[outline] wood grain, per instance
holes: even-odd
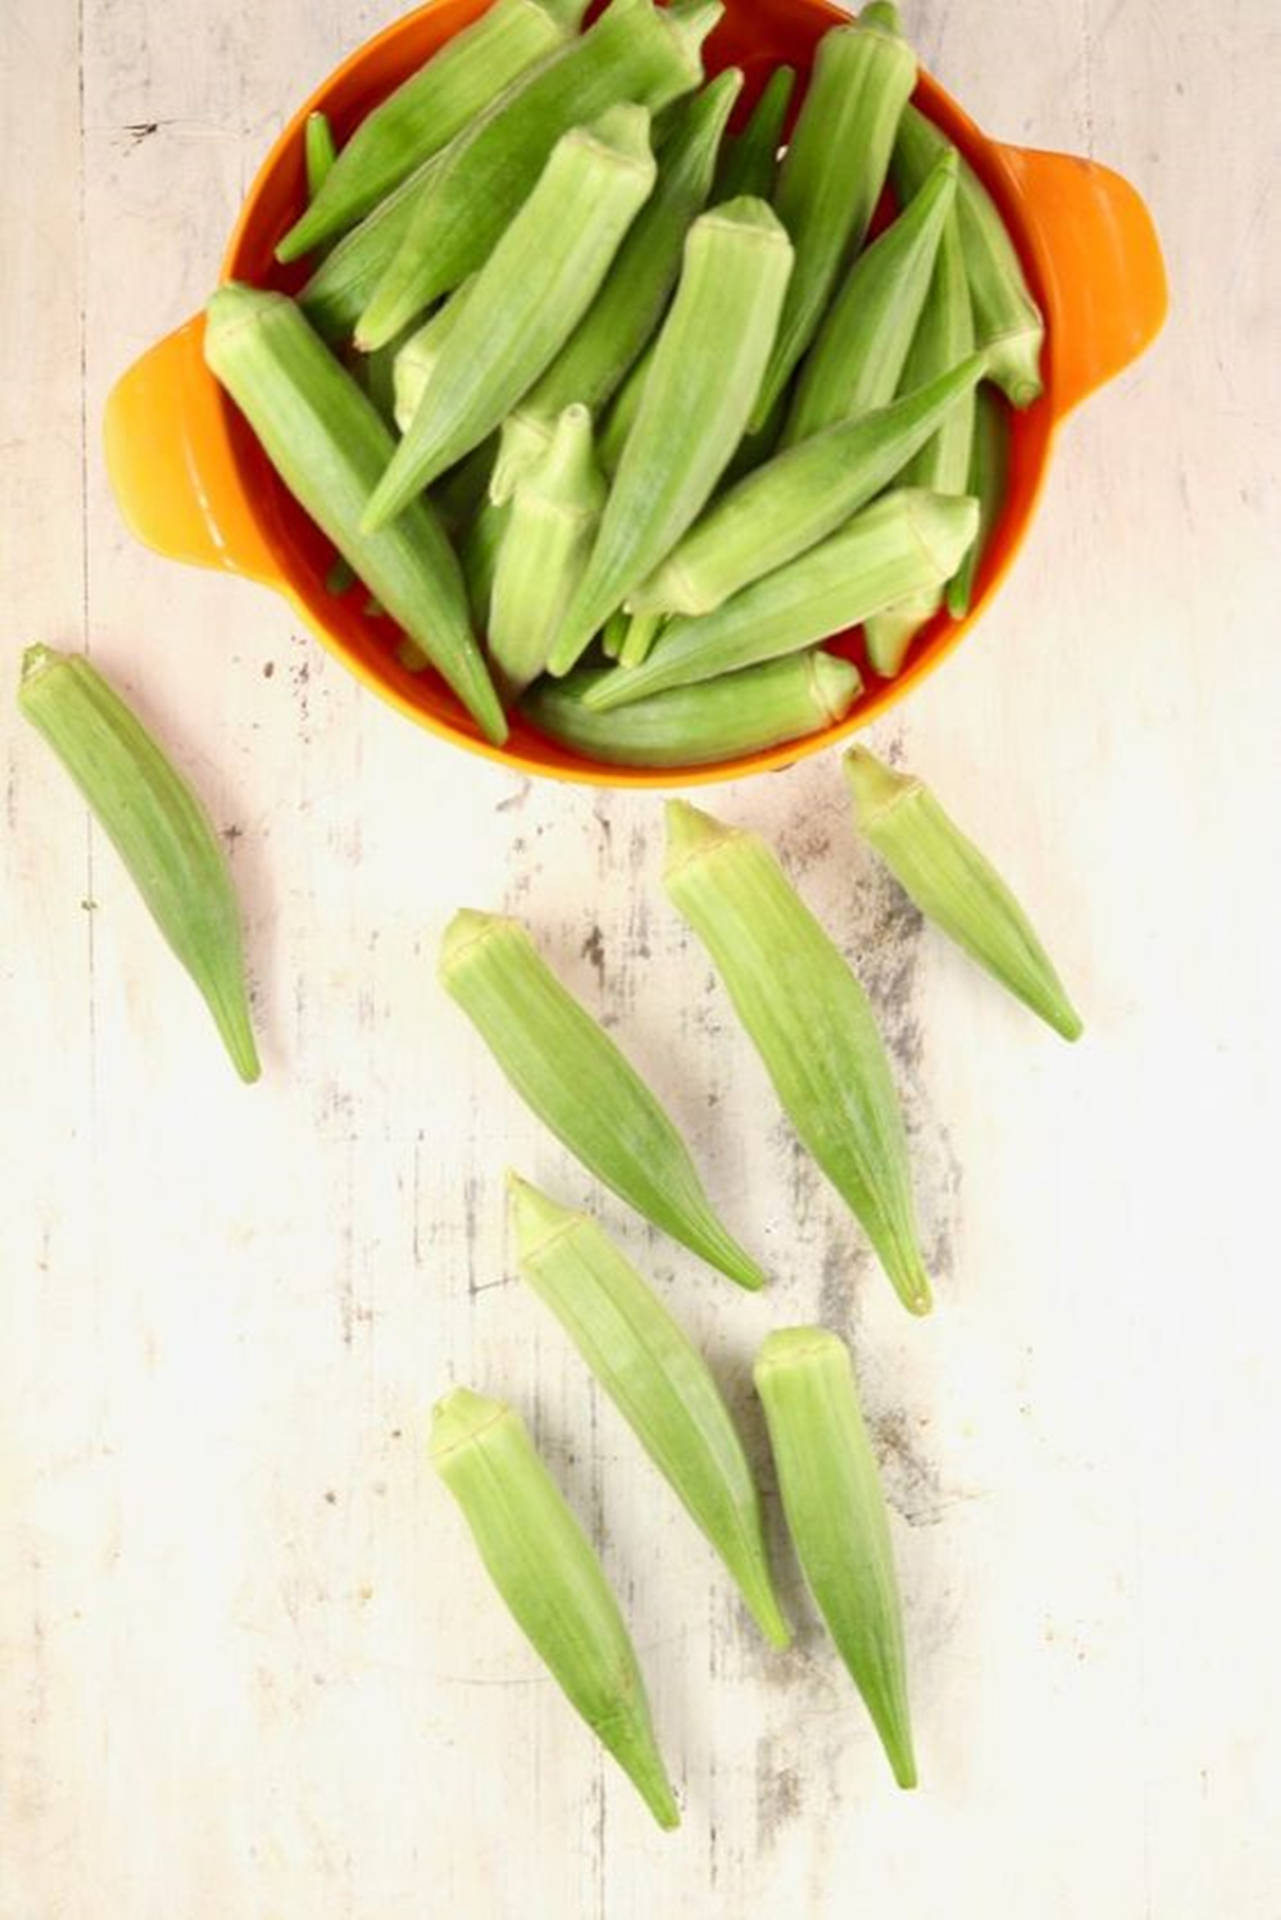
[[[453,754],[375,704],[255,588],[169,566],[129,542],[104,487],[98,424],[110,380],[204,297],[248,179],[294,101],[391,10],[310,0],[55,0],[7,13],[1,44],[0,570],[12,638],[88,647],[170,741],[224,830],[244,894],[266,1079],[246,1093],[65,780],[4,702],[4,1318],[0,1333],[0,1914],[10,1920],[407,1920],[411,1917],[732,1920],[855,1913],[1052,1920],[1272,1920],[1280,1881],[1275,1548],[1268,1477],[1281,1437],[1274,1386],[1277,886],[1278,158],[1279,37],[1268,1],[912,7],[923,58],[992,133],[1106,159],[1149,197],[1169,255],[1174,318],[1155,351],[1071,423],[1019,569],[971,642],[874,740],[922,770],[1022,891],[1087,1017],[1082,1046],[1063,1048],[918,924],[853,844],[833,759],[716,794],[714,808],[769,832],[874,992],[906,1098],[940,1310],[924,1325],[903,1316],[851,1223],[796,1148],[705,964],[662,900],[657,803],[526,784]],[[761,1646],[707,1549],[510,1267],[500,1202],[506,1164],[599,1211],[705,1343],[760,1461],[798,1648],[782,1659]],[[599,1196],[517,1104],[433,980],[438,931],[459,902],[516,911],[671,1103],[727,1215],[776,1276],[767,1296],[747,1299]],[[686,1815],[678,1836],[655,1833],[504,1620],[422,1455],[426,1406],[454,1378],[520,1404],[623,1594]],[[818,1315],[851,1335],[895,1513],[924,1788],[899,1797],[782,1548],[748,1367],[768,1327]]]

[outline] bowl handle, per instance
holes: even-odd
[[[1141,197],[1127,181],[1106,167],[1080,157],[1000,145],[995,154],[1039,242],[1039,263],[1049,304],[1053,360],[1049,394],[1055,414],[1061,418],[1097,388],[1118,374],[1151,343],[1164,321],[1168,303],[1166,275],[1154,223]]]
[[[221,391],[203,359],[204,316],[197,315],[153,346],[120,378],[108,397],[103,431],[108,474],[119,508],[130,530],[145,544],[169,557],[275,584],[279,570],[252,517],[234,461]]]

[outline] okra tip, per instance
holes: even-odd
[[[510,1217],[515,1237],[517,1260],[522,1265],[535,1256],[552,1241],[570,1232],[584,1215],[560,1205],[509,1167],[506,1176]]]
[[[456,912],[446,927],[441,939],[438,961],[438,972],[443,979],[458,963],[469,948],[496,929],[509,923],[501,916],[469,908],[462,908]]]
[[[428,1452],[434,1464],[461,1447],[475,1440],[512,1412],[505,1403],[488,1398],[462,1386],[456,1386],[434,1405]]]
[[[908,794],[921,788],[921,782],[914,776],[900,774],[865,748],[854,745],[843,757],[842,765],[853,803],[856,831],[863,832],[874,817],[893,806]]]
[[[668,879],[689,860],[734,837],[738,830],[724,825],[709,814],[685,801],[673,799],[666,803],[665,814],[667,835],[664,880]]]

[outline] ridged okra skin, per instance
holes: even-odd
[[[547,367],[591,303],[628,228],[654,186],[656,169],[649,142],[649,114],[643,107],[614,107],[589,126],[571,129],[557,142],[534,188],[467,289],[463,305],[445,339],[412,420],[365,514],[368,530],[388,523],[408,500],[487,438]]]
[[[1044,323],[999,210],[969,164],[962,158],[959,163],[956,209],[973,310],[976,344],[988,352],[990,376],[1016,408],[1026,407],[1043,392],[1040,359],[1044,336]],[[914,107],[907,107],[900,120],[891,170],[895,191],[901,200],[910,198],[941,155],[953,150],[945,135]]]
[[[406,236],[419,201],[441,169],[444,155],[435,155],[421,165],[359,223],[341,238],[317,265],[297,298],[312,326],[326,341],[336,344],[350,338],[363,311]]]
[[[780,170],[774,204],[796,248],[796,263],[775,343],[750,422],[752,430],[761,428],[816,331],[843,266],[860,249],[885,180],[900,114],[915,85],[916,59],[905,41],[874,26],[853,25],[829,30],[820,40],[802,107]]]
[[[667,1830],[679,1826],[679,1813],[658,1747],[639,1663],[616,1600],[590,1542],[542,1462],[520,1417],[508,1406],[458,1386],[434,1409],[430,1445],[432,1466],[459,1505],[486,1568],[503,1602],[576,1711],[630,1777],[659,1826]]]
[[[940,238],[930,287],[903,369],[903,390],[940,377],[973,352],[973,324],[970,297],[955,208],[951,209]],[[972,386],[905,466],[900,483],[957,495],[968,494],[976,407]],[[877,673],[887,677],[897,674],[918,631],[943,605],[943,589],[931,589],[867,621],[864,638],[869,662]],[[986,355],[978,355],[975,362],[986,369]]]
[[[604,712],[666,689],[704,681],[792,653],[845,630],[913,593],[937,586],[950,577],[974,535],[978,510],[974,501],[903,488],[881,496],[832,535],[722,602],[714,611],[698,617],[678,616],[667,623],[642,665],[629,669],[616,668],[587,693],[588,703]]]
[[[838,422],[886,405],[897,393],[909,349],[927,298],[938,249],[956,192],[956,156],[946,154],[896,220],[859,256],[826,315],[803,368],[782,437],[784,446],[792,445]]]
[[[314,204],[335,164],[336,150],[332,128],[327,115],[322,112],[313,112],[308,115],[304,130],[306,182],[309,201]]]
[[[230,283],[218,289],[207,306],[205,361],[245,416],[280,479],[390,615],[419,646],[466,707],[487,739],[501,745],[507,734],[506,719],[471,630],[462,575],[453,550],[425,500],[416,500],[393,527],[368,535],[360,523],[378,479],[393,454],[393,436],[373,405],[309,326],[300,310],[285,296]]]
[[[852,663],[816,649],[640,699],[608,712],[597,712],[590,703],[591,691],[607,677],[600,669],[580,668],[562,681],[540,680],[526,693],[521,710],[535,727],[582,756],[606,764],[675,769],[715,764],[801,738],[843,720],[861,689],[860,675]]]
[[[755,1045],[798,1136],[861,1223],[904,1306],[918,1315],[929,1311],[932,1296],[917,1237],[905,1134],[889,1064],[868,1000],[843,956],[788,882],[772,852],[757,835],[726,826],[685,802],[672,800],[667,805],[668,838],[664,882],[669,898],[706,947],[747,1033]]]
[[[542,671],[587,560],[607,488],[594,459],[590,412],[582,405],[565,408],[548,446],[516,483],[497,557],[488,627],[489,652],[508,698],[514,700]]]
[[[312,203],[279,244],[275,255],[282,263],[295,260],[353,226],[423,162],[447,146],[514,78],[576,33],[584,6],[579,0],[496,0],[478,20],[457,34],[359,123],[318,190],[312,189]]]
[[[615,0],[585,34],[570,41],[519,77],[455,138],[428,190],[419,198],[411,224],[357,326],[357,342],[363,349],[377,346],[482,265],[539,176],[555,143],[573,127],[584,125],[616,105],[632,102],[654,111],[696,87],[702,78],[699,46],[720,15],[719,4],[701,2],[659,10],[648,0]]]
[[[856,829],[880,856],[920,910],[1012,994],[1070,1042],[1080,1037],[1083,1026],[1045,949],[1022,908],[986,857],[949,817],[930,790],[916,777],[897,773],[866,750],[855,747],[842,762],[853,803]]]
[[[200,800],[140,720],[86,658],[34,645],[24,654],[18,696],[19,710],[40,732],[69,773],[116,850],[163,937],[204,998],[237,1073],[246,1083],[258,1079],[260,1071],[248,1004],[238,906],[221,842]]]
[[[754,1381],[765,1412],[788,1528],[809,1587],[841,1658],[863,1697],[900,1788],[917,1786],[907,1687],[903,1625],[886,1511],[875,1458],[859,1406],[848,1349],[838,1336],[820,1327],[778,1329],[763,1342],[754,1367]]]
[[[581,1163],[643,1215],[737,1283],[750,1289],[763,1285],[764,1274],[728,1234],[711,1209],[686,1146],[660,1103],[611,1039],[554,976],[523,926],[513,920],[464,908],[452,918],[442,940],[438,973],[443,986],[471,1020],[511,1084],[531,1109]]]
[[[792,248],[780,223],[763,201],[743,199],[710,209],[690,227],[677,293],[659,334],[639,398],[637,412],[620,457],[588,567],[549,663],[553,675],[568,672],[608,617],[669,552],[702,509],[743,434],[774,335],[792,261]]]
[[[442,349],[457,327],[472,281],[470,277],[419,326],[409,333],[395,353],[393,363],[394,416],[397,430],[403,436],[410,430],[424,391],[437,366]],[[385,348],[364,358],[366,362],[379,358],[389,350]]]
[[[970,469],[967,491],[979,502],[979,521],[976,536],[947,588],[948,611],[958,620],[968,611],[978,570],[1005,499],[1008,481],[1009,453],[1009,419],[1004,401],[991,386],[982,385],[976,394]]]
[[[782,65],[774,67],[743,130],[725,141],[715,180],[714,197],[719,202],[746,195],[771,200],[774,195],[783,130],[796,79],[795,69]]]
[[[759,1497],[739,1435],[705,1360],[641,1276],[590,1216],[562,1207],[531,1185],[509,1173],[510,1210],[520,1271],[532,1289],[559,1319],[586,1362],[734,1578],[760,1629],[775,1647],[786,1647],[792,1639],[773,1587],[764,1537]]]
[[[633,223],[593,303],[559,354],[504,424],[503,442],[490,490],[497,503],[509,497],[521,471],[547,446],[560,414],[569,404],[582,404],[598,416],[654,332],[678,275],[686,233],[707,200],[724,127],[742,83],[742,73],[730,68],[694,97],[673,106],[674,123],[658,155],[658,177],[653,191]]]
[[[736,592],[793,559],[835,531],[891,481],[907,485],[914,455],[958,413],[965,413],[986,364],[982,356],[958,357],[956,363],[886,406],[834,425],[768,460],[713,503],[654,575],[628,596],[632,610],[694,615],[709,613]]]

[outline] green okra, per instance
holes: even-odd
[[[903,1625],[887,1515],[875,1457],[858,1401],[848,1348],[836,1334],[818,1326],[777,1329],[764,1340],[754,1367],[754,1381],[764,1409],[788,1528],[805,1578],[841,1658],[863,1698],[900,1788],[917,1786],[907,1687]]]
[[[763,201],[741,198],[700,215],[688,232],[679,289],[657,339],[634,421],[620,457],[589,564],[548,665],[553,675],[568,672],[607,618],[666,555],[701,511],[741,437],[774,335],[793,252],[781,224]]]
[[[459,555],[472,617],[478,629],[487,633],[492,613],[492,599],[499,552],[511,514],[511,502],[496,507],[486,496],[481,501],[462,538]]]
[[[729,68],[700,92],[670,109],[675,121],[659,154],[656,186],[631,226],[592,305],[553,362],[504,423],[502,446],[493,476],[492,491],[497,502],[509,497],[519,473],[545,448],[566,405],[582,403],[597,417],[653,334],[678,275],[686,232],[708,198],[716,156],[724,126],[742,84],[742,73]]]
[[[954,207],[940,238],[931,285],[903,368],[902,389],[908,390],[943,375],[973,351],[973,314]],[[969,492],[975,408],[974,389],[970,388],[899,474],[899,483],[962,496]],[[868,619],[863,637],[869,663],[880,676],[891,677],[899,672],[914,637],[943,605],[943,588],[934,588]],[[979,355],[977,364],[986,367],[986,355]]]
[[[1029,405],[1044,389],[1039,363],[1044,336],[1044,320],[1029,289],[1016,251],[998,208],[968,162],[960,158],[956,204],[958,224],[971,295],[976,345],[988,351],[990,376],[1017,409]],[[945,135],[916,108],[908,106],[900,119],[892,166],[893,187],[900,199],[908,199],[943,154],[955,150]]]
[[[248,1083],[261,1074],[248,1003],[238,905],[220,840],[199,798],[140,720],[87,659],[34,644],[24,653],[17,699],[20,711],[40,732],[77,785],[95,817],[112,842],[161,934],[204,998],[237,1073]]]
[[[393,436],[371,402],[286,296],[230,283],[219,288],[206,307],[205,358],[211,370],[246,417],[265,454],[287,488],[404,631],[422,648],[488,739],[499,745],[506,737],[506,720],[470,628],[463,580],[452,548],[425,500],[415,501],[396,526],[371,535],[361,531],[361,516],[393,449]]]
[[[947,588],[947,608],[954,619],[961,619],[969,610],[976,575],[1002,507],[1007,489],[1009,458],[1009,417],[1004,403],[989,386],[981,386],[976,395],[970,471],[967,490],[979,503],[979,521],[976,536]]]
[[[311,325],[326,340],[335,344],[351,336],[361,313],[407,234],[416,206],[443,164],[444,154],[436,154],[423,163],[324,256],[297,297]]]
[[[639,410],[649,372],[653,364],[657,342],[654,338],[643,351],[614,396],[603,421],[597,444],[597,457],[603,472],[611,479],[617,471],[621,457]]]
[[[484,442],[455,467],[442,476],[429,491],[429,497],[451,534],[472,521],[479,512],[488,495],[489,481],[496,455],[498,442],[496,434]]]
[[[455,138],[437,175],[417,203],[410,227],[357,325],[357,345],[374,348],[484,263],[541,173],[556,142],[572,128],[593,121],[610,108],[630,101],[654,111],[700,84],[699,47],[721,12],[716,0],[691,0],[690,4],[658,9],[648,0],[614,0],[587,33],[568,42],[521,75]]]
[[[376,353],[358,358],[350,369],[385,423],[394,430],[398,431],[395,415],[395,360],[398,350],[404,343],[403,339],[398,339]]]
[[[905,485],[914,454],[968,403],[986,365],[981,355],[959,361],[884,407],[830,427],[773,457],[716,500],[653,575],[630,593],[632,610],[696,615],[710,612],[748,584],[786,564],[832,533],[893,480]]]
[[[948,579],[975,533],[978,509],[974,501],[904,489],[885,494],[824,540],[722,602],[714,611],[700,616],[678,616],[668,621],[643,664],[628,670],[617,668],[588,692],[588,703],[603,713],[659,691],[712,678],[796,651],[851,628],[880,610]]]
[[[488,628],[489,652],[509,698],[514,699],[542,672],[561,621],[586,564],[606,490],[594,458],[590,411],[583,405],[571,405],[562,412],[550,445],[517,482],[497,557]]]
[[[938,247],[956,191],[956,159],[952,155],[943,157],[920,190],[894,222],[858,257],[825,318],[800,376],[783,435],[783,445],[792,445],[840,421],[887,404],[898,390],[909,348],[930,288]]]
[[[327,115],[319,110],[308,114],[304,132],[306,183],[309,203],[314,204],[334,166],[336,151],[332,128]]]
[[[805,98],[779,174],[774,204],[796,248],[796,263],[771,357],[750,423],[754,431],[765,421],[817,329],[844,263],[860,249],[884,184],[899,117],[915,85],[916,60],[906,41],[869,24],[830,29],[819,42]]]
[[[728,200],[745,195],[770,200],[774,195],[783,130],[796,79],[795,69],[781,64],[772,70],[743,130],[725,141],[715,181],[714,200]]]
[[[540,1119],[587,1168],[656,1225],[745,1288],[763,1285],[763,1272],[733,1240],[712,1211],[686,1147],[667,1114],[616,1045],[561,984],[538,953],[526,929],[514,920],[464,909],[453,917],[442,940],[439,969],[442,985],[473,1022],[511,1084]]]
[[[892,0],[870,0],[869,4],[863,7],[858,16],[860,23],[866,26],[875,26],[890,34],[901,35],[902,29],[900,12]]]
[[[434,1408],[430,1444],[432,1466],[459,1505],[486,1568],[503,1602],[578,1714],[628,1775],[661,1828],[678,1827],[679,1815],[655,1736],[641,1671],[619,1607],[594,1550],[535,1449],[523,1422],[511,1407],[457,1386]]]
[[[359,123],[312,203],[275,249],[278,261],[293,261],[353,226],[420,165],[446,146],[519,75],[575,35],[585,8],[584,0],[496,0],[480,18],[454,36]]]
[[[620,609],[607,620],[600,636],[601,650],[606,659],[615,660],[619,657],[630,623],[630,617]]]
[[[734,1578],[758,1626],[775,1647],[787,1648],[792,1637],[774,1591],[763,1531],[759,1497],[741,1441],[724,1400],[702,1356],[650,1287],[591,1217],[559,1205],[530,1184],[509,1173],[508,1182],[519,1269],[533,1290],[560,1320],[586,1362]]]
[[[363,523],[368,531],[387,524],[415,494],[487,438],[553,359],[591,303],[627,229],[653,187],[656,169],[649,143],[649,114],[644,108],[620,104],[586,127],[570,129],[556,144],[537,183],[465,293],[461,309],[447,333],[413,418],[366,510]]]
[[[889,1062],[868,1000],[843,956],[789,884],[771,850],[759,836],[726,826],[685,802],[667,804],[668,840],[664,884],[673,904],[703,942],[802,1142],[861,1223],[903,1304],[915,1314],[928,1312],[932,1299],[914,1219],[905,1133]]]
[[[638,667],[647,656],[663,624],[662,614],[638,613],[629,616],[627,631],[619,651],[619,663],[626,668]]]
[[[464,308],[467,295],[474,281],[472,275],[424,321],[410,332],[396,351],[393,363],[394,416],[397,429],[402,436],[409,431],[428,382],[435,370],[443,347],[456,328]],[[373,360],[386,353],[384,348],[363,358]]]
[[[856,831],[874,848],[920,911],[1012,993],[1064,1038],[1074,1042],[1083,1032],[1083,1025],[1029,919],[990,862],[948,816],[928,787],[915,777],[897,773],[864,749],[854,748],[842,762],[853,801]]]
[[[859,671],[848,661],[816,649],[643,698],[608,713],[596,711],[585,698],[607,675],[599,670],[580,668],[562,681],[540,680],[527,692],[520,710],[536,728],[579,755],[604,764],[683,769],[718,763],[796,740],[842,721],[861,689]]]

